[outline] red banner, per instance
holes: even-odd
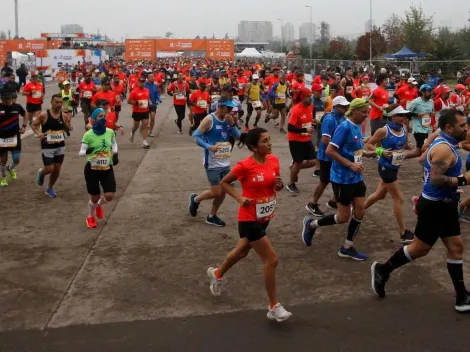
[[[157,51],[205,51],[206,46],[205,45],[205,40],[201,39],[155,39],[155,46]]]
[[[151,39],[126,39],[125,46],[125,60],[154,60],[156,56],[155,45],[155,40]]]
[[[221,60],[234,60],[234,40],[223,40],[206,40],[206,56],[208,59]]]

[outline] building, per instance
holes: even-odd
[[[375,21],[374,19],[370,20],[370,19],[365,22],[365,32],[367,33],[371,32],[375,25]]]
[[[302,23],[299,28],[299,39],[306,39],[307,43],[312,44],[315,42],[316,38],[316,28],[314,23]]]
[[[295,39],[295,28],[293,24],[291,23],[287,23],[283,25],[282,30],[282,36],[284,41],[287,42],[293,42]]]
[[[241,42],[267,42],[272,40],[273,36],[273,27],[271,21],[241,21],[238,26],[238,40]]]
[[[67,24],[61,26],[61,33],[64,34],[71,34],[84,33],[84,30],[82,26],[77,24]]]

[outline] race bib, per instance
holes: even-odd
[[[277,94],[277,99],[282,100],[283,100],[287,97],[286,96],[284,93],[281,93]]]
[[[236,101],[239,101],[239,97],[237,96],[233,96],[232,99]]]
[[[241,84],[238,86],[239,90],[243,90],[244,89],[244,85]]]
[[[217,149],[218,148],[216,152],[214,153],[216,159],[226,159],[230,157],[231,155],[231,144],[228,142],[218,142],[216,145]]]
[[[310,123],[306,123],[302,124],[302,128],[308,128],[312,127],[312,123],[308,122]],[[301,135],[304,136],[309,136],[312,134],[307,132],[302,132]]]
[[[185,96],[182,94],[177,94],[175,97],[176,100],[185,100]]]
[[[84,91],[83,94],[83,98],[90,99],[92,98],[92,92],[90,91]]]
[[[362,163],[362,157],[363,151],[361,148],[360,150],[356,150],[354,153],[354,162],[357,163]]]
[[[92,156],[90,163],[91,165],[91,169],[96,170],[102,171],[107,170],[110,168],[109,154],[108,152],[100,152]]]
[[[215,102],[219,100],[221,96],[219,95],[212,95],[211,98],[212,102]]]
[[[207,101],[205,100],[199,100],[197,101],[197,105],[199,108],[203,108],[203,109],[207,108]]]
[[[42,96],[42,92],[40,91],[33,91],[31,97],[32,95],[32,98],[36,99],[40,99]]]
[[[122,86],[124,83],[124,82],[125,81],[121,80],[119,81]]]
[[[16,147],[17,145],[18,139],[17,141],[17,136],[13,136],[13,137],[4,138],[0,138],[0,148],[7,148]]]
[[[138,108],[142,109],[146,109],[148,106],[148,100],[139,100],[138,103]]]
[[[316,114],[316,118],[315,118],[318,123],[320,123],[321,120],[325,113],[324,111],[319,112],[321,111],[314,113]]]
[[[396,166],[400,166],[405,159],[406,155],[407,154],[403,151],[402,150],[398,151],[393,151],[392,156],[392,165]]]
[[[270,198],[267,198],[263,199],[256,199],[256,216],[258,220],[267,220],[272,219],[276,204],[276,199]]]
[[[48,131],[46,136],[46,140],[48,144],[56,144],[64,142],[65,140],[64,132],[61,130],[57,131]]]
[[[427,114],[422,117],[422,126],[425,128],[427,128],[431,126],[431,118],[429,114]]]
[[[252,103],[252,107],[256,109],[256,108],[260,108],[262,107],[262,103],[259,101],[253,101]]]
[[[369,102],[370,98],[367,94],[366,96],[363,96],[363,99],[367,102]]]

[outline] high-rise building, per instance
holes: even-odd
[[[282,30],[282,36],[284,41],[287,42],[293,42],[295,39],[295,29],[293,24],[291,23],[287,23],[283,25]]]
[[[271,21],[241,21],[238,26],[238,40],[241,42],[267,42],[272,40],[273,36],[273,27]]]
[[[61,33],[64,34],[71,34],[84,33],[84,30],[82,26],[77,24],[67,24],[61,26]]]
[[[312,44],[315,42],[316,38],[316,28],[314,23],[302,23],[299,27],[299,39],[306,39],[307,43]]]
[[[370,20],[370,19],[365,22],[365,32],[367,33],[371,32],[373,28],[375,25],[375,21],[374,19]]]

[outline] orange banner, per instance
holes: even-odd
[[[221,60],[234,60],[234,40],[206,40],[206,56],[208,59]]]
[[[155,39],[155,46],[157,51],[205,51],[205,40],[201,39]]]
[[[154,60],[156,56],[155,44],[155,40],[151,39],[126,39],[125,44],[125,60]]]

